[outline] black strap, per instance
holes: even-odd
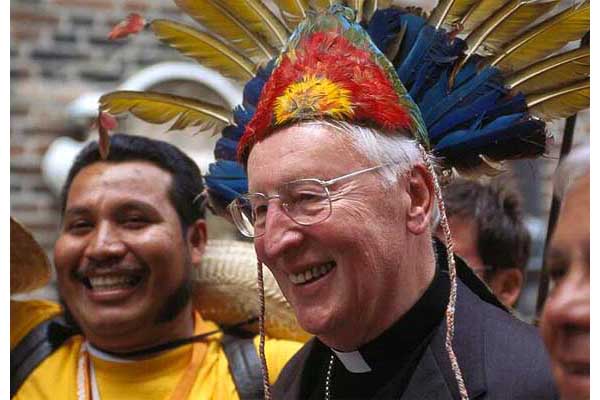
[[[33,329],[19,342],[11,352],[11,371],[10,375],[11,379],[11,399],[15,395],[23,383],[35,368],[45,359],[49,356],[65,342],[70,337],[78,333],[77,331],[68,325],[60,315],[42,322]]]
[[[229,369],[234,381],[240,400],[255,400],[264,398],[264,390],[263,385],[261,364],[252,337],[247,337],[247,335],[229,331],[224,334],[222,342],[223,348],[228,360]]]

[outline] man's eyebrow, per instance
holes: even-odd
[[[85,214],[89,213],[90,211],[88,207],[78,206],[75,207],[67,208],[64,214],[64,218],[68,217]]]

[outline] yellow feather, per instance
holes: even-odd
[[[580,38],[589,30],[590,16],[590,2],[586,1],[569,8],[553,17],[538,24],[504,46],[501,52],[490,61],[490,65],[495,66],[505,71],[514,71],[530,64],[558,50],[568,43]]]
[[[207,33],[198,31],[190,27],[176,22],[164,20],[154,20],[150,25],[155,34],[161,41],[165,42],[187,56],[191,57],[205,66],[216,69],[224,75],[242,81],[247,81],[253,77],[257,67],[252,61],[216,38]]]
[[[467,34],[471,32],[475,29],[491,16],[504,5],[507,3],[507,0],[481,0],[475,2],[471,8],[466,12],[458,22],[462,25],[462,34]]]
[[[162,124],[177,118],[169,130],[182,129],[187,127],[196,126],[202,129],[211,129],[215,131],[231,123],[231,111],[222,107],[200,101],[195,99],[147,91],[143,92],[129,91],[115,91],[102,96],[99,101],[101,110],[116,115],[128,112],[149,123],[156,124]]]
[[[277,49],[281,49],[287,42],[289,32],[279,19],[259,0],[220,0],[223,5],[233,14],[249,25],[250,29],[259,34],[267,39],[268,43]]]
[[[202,2],[194,0],[174,0],[177,5],[185,12],[209,30],[225,38],[229,43],[255,57],[269,60],[275,56],[276,52],[244,22],[234,14],[218,0],[203,0]]]
[[[386,8],[391,6],[391,1],[375,0],[366,0],[364,3],[363,10],[364,16],[364,20],[368,22],[376,11],[381,8],[381,9]]]
[[[577,49],[557,55],[532,65],[513,74],[505,80],[506,87],[526,94],[547,89],[559,82],[563,84],[567,84],[588,77],[590,73],[590,49],[587,45],[586,47]]]
[[[320,11],[326,10],[330,8],[332,5],[336,4],[343,3],[343,0],[309,0],[310,7],[315,10]]]
[[[545,14],[558,4],[560,0],[555,0],[542,3],[538,2],[532,3],[528,0],[512,0],[498,10],[488,19],[469,34],[466,39],[467,49],[466,53],[469,55],[481,49],[485,53],[494,53],[504,44],[516,36],[524,29],[540,17]]]
[[[351,8],[355,10],[356,14],[356,21],[359,22],[362,20],[363,16],[363,9],[365,0],[346,0],[346,5]]]
[[[306,17],[306,11],[308,8],[308,3],[304,0],[281,0],[276,3],[279,7],[282,15],[288,26],[293,29],[301,21]]]
[[[556,88],[543,93],[533,94],[526,97],[526,101],[531,113],[536,116],[546,120],[567,117],[583,109],[589,108],[590,98],[590,83],[589,78],[578,82]]]
[[[432,11],[428,21],[428,23],[438,29],[444,24],[453,24],[459,22],[470,9],[481,0],[440,0],[437,5]]]
[[[282,95],[276,99],[274,109],[275,118],[278,125],[284,124],[292,120],[300,120],[306,118],[311,118],[327,116],[336,119],[346,118],[353,115],[353,110],[351,102],[351,95],[350,91],[327,79],[313,76],[305,76],[301,81],[288,86]]]

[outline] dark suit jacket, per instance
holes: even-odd
[[[549,360],[536,328],[518,320],[503,309],[485,288],[458,258],[457,267],[459,274],[455,323],[455,335],[453,345],[463,376],[470,399],[509,400],[527,400],[558,399],[551,375]],[[401,399],[406,400],[431,400],[460,399],[457,386],[444,345],[446,325],[444,321],[438,328],[417,366]],[[302,378],[304,370],[312,367],[305,363],[315,344],[315,339],[311,339],[286,365],[273,389],[273,399],[278,400],[299,399]],[[393,387],[383,387],[377,398],[398,398]]]

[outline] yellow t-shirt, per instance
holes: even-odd
[[[95,372],[101,399],[132,399],[163,400],[168,399],[189,365],[192,353],[192,345],[186,345],[145,360],[130,362],[111,361],[91,356]],[[37,367],[23,384],[13,399],[19,400],[50,399],[77,400],[77,365],[82,340],[82,336],[74,336],[66,341],[63,345]],[[189,395],[189,399],[239,399],[234,382],[229,372],[227,358],[221,347],[222,333],[209,336],[206,352],[200,366],[197,377]],[[35,301],[19,302],[11,301],[11,349],[34,327],[41,322],[61,312],[57,304],[39,300]],[[265,350],[271,384],[275,381],[285,364],[302,345],[298,342],[267,338]],[[213,322],[199,319],[200,323],[196,323],[195,333],[207,332],[218,328]],[[258,336],[253,341],[258,350]]]

